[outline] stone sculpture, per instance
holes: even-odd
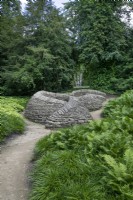
[[[70,99],[68,103],[66,104],[52,115],[46,120],[46,127],[49,128],[55,128],[64,127],[76,124],[87,123],[89,119],[90,121],[92,118],[88,109],[78,101],[78,99],[74,97],[70,97]]]
[[[66,127],[71,125],[85,123],[92,119],[90,112],[91,111],[97,110],[102,107],[102,103],[104,102],[106,98],[105,99],[106,94],[99,91],[93,90],[88,90],[84,89],[86,90],[79,90],[75,91],[70,94],[64,94],[48,92],[44,91],[40,91],[33,95],[30,100],[25,111],[24,115],[29,119],[35,122],[41,123],[46,125],[46,127],[51,128]]]
[[[78,97],[77,98],[78,102],[79,100],[79,104],[86,108],[90,111],[94,111],[100,109],[102,107],[102,103],[105,101],[105,97],[100,95],[94,94],[85,94],[85,95]]]
[[[100,91],[87,89],[83,89],[79,90],[76,90],[71,93],[71,95],[77,97],[82,96],[87,94],[91,94],[100,95],[105,97],[106,95],[106,94]]]
[[[43,91],[41,91],[36,93],[35,93],[31,98],[28,104],[24,114],[26,118],[27,118],[35,122],[41,123],[44,124],[47,118],[51,115],[56,111],[62,107],[66,104],[67,96],[62,95],[62,99],[64,100],[61,100],[61,95],[59,95],[59,97],[57,94]],[[56,98],[57,95],[59,98]]]

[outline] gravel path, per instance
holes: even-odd
[[[115,98],[113,96],[112,98],[110,97],[108,98],[107,99],[104,103],[103,101],[103,106],[101,109],[91,112],[90,113],[94,120],[100,119],[103,117],[101,116],[103,108],[108,102],[110,100]]]
[[[33,152],[34,146],[35,148],[35,143],[42,137],[50,133],[50,130],[44,129],[46,128],[42,125],[38,124],[28,121],[26,121],[26,129],[24,135],[14,136],[7,142],[7,144],[2,146],[0,153],[0,200],[27,200],[28,194],[28,179],[27,177],[29,164],[32,158]]]
[[[0,200],[27,200],[28,196],[28,177],[27,179],[28,169],[29,165],[32,158],[33,152],[34,146],[35,148],[35,143],[42,137],[50,133],[50,130],[46,129],[43,125],[37,124],[26,120],[26,129],[24,134],[22,135],[14,136],[8,140],[7,144],[2,146],[0,153]],[[93,119],[100,119],[101,115],[102,109],[97,111],[91,112]],[[103,104],[105,105],[108,101],[108,100]]]

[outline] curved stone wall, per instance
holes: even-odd
[[[44,97],[42,96],[49,97],[60,100],[65,101],[67,101],[68,103],[69,99],[69,95],[67,94],[56,93],[44,91],[40,91],[36,93],[32,96],[38,98],[39,98],[39,99]]]
[[[25,117],[35,122],[43,123],[44,124],[47,118],[48,117],[56,111],[62,107],[68,102],[51,97],[52,95],[52,93],[47,94],[47,92],[39,91],[41,92],[38,92],[34,95],[33,95],[28,104],[24,113]],[[48,96],[45,96],[46,95]],[[64,99],[64,96],[63,97]]]
[[[57,111],[46,120],[46,127],[49,128],[53,128],[66,127],[71,125],[84,123],[88,122],[88,120],[92,119],[91,114],[90,116],[89,110],[84,107],[84,105],[81,105],[77,98],[71,97],[70,98],[69,102],[60,109]]]
[[[105,97],[107,95],[104,93],[96,90],[84,89],[80,89],[82,90],[77,90],[72,92],[71,95],[77,97],[82,96],[87,94],[91,94],[100,95]]]
[[[85,107],[86,108],[90,111],[94,111],[100,109],[102,107],[102,103],[107,99],[105,97],[100,95],[94,94],[88,94],[78,97],[77,98],[81,106]]]
[[[89,112],[94,111],[102,107],[102,103],[106,100],[105,95],[106,94],[99,91],[84,89],[85,90],[81,90],[75,91],[68,95],[69,94],[51,93],[53,92],[40,91],[33,95],[28,104],[24,114],[27,118],[35,122],[41,123],[47,125],[45,126],[51,128],[60,127],[64,127],[69,126],[74,124],[78,124],[85,123],[92,118]]]

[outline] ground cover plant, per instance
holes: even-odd
[[[0,142],[1,142],[8,136],[13,133],[22,133],[24,130],[24,120],[21,114],[19,113],[23,111],[25,106],[27,102],[27,98],[9,97],[4,97],[0,96]]]
[[[105,118],[101,120],[91,122],[86,125],[77,126],[67,129],[63,129],[49,135],[38,142],[35,148],[35,155],[34,157],[35,165],[32,171],[31,177],[32,183],[32,191],[29,199],[32,200],[102,200],[133,200],[133,90],[127,92],[115,100],[110,101],[108,105],[105,107],[104,112]]]

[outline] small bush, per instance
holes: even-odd
[[[84,77],[84,84],[91,86],[89,87],[91,88],[105,92],[115,94],[115,93],[120,94],[128,90],[131,90],[133,87],[133,64],[131,61],[130,63],[118,65],[114,67],[114,66],[110,67],[104,66],[104,68],[99,67],[99,68],[95,66],[95,68],[93,69],[89,68],[89,72],[86,72],[85,70]]]
[[[20,113],[19,112],[23,111],[25,105],[27,101],[27,99],[22,98],[4,97],[0,97],[0,142],[4,140],[3,139],[12,133],[22,133],[24,130],[24,120]]]
[[[125,116],[130,115],[131,118],[133,118],[133,90],[129,91],[128,91],[125,93],[120,97],[114,100],[110,100],[108,104],[105,106],[103,114],[105,115],[103,116],[115,117],[120,116],[118,117],[123,116],[121,117]]]

